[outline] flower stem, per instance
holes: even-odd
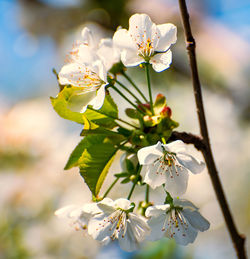
[[[140,105],[141,102],[136,95],[132,92],[123,84],[117,80],[115,78],[115,82],[118,84],[132,96],[136,99],[136,100]]]
[[[164,137],[161,138],[163,144],[166,144],[166,141]]]
[[[133,106],[136,110],[144,115],[144,113],[131,101],[116,87],[113,85],[110,87],[112,88],[121,96],[129,103]]]
[[[112,119],[119,121],[132,127],[136,129],[140,129],[139,128],[132,124],[131,124],[128,122],[120,118],[117,118],[107,114],[98,110],[96,110],[90,107],[86,108],[93,111],[94,111],[100,114],[102,114]]]
[[[146,203],[148,204],[149,200],[149,186],[147,183],[146,187],[145,198]]]
[[[118,182],[119,178],[117,177],[112,183],[103,196],[104,199],[112,189],[117,182]]]
[[[149,68],[149,63],[146,62],[145,65],[146,77],[147,79],[148,89],[150,101],[150,107],[152,115],[154,115],[153,104],[152,94],[151,87],[150,79]]]
[[[131,84],[138,92],[145,101],[147,104],[148,102],[148,101],[146,97],[145,96],[141,91],[132,80],[124,71],[122,74]]]
[[[136,177],[135,179],[132,187],[127,198],[129,200],[131,197],[136,185],[139,178],[142,167],[142,165],[140,165],[137,172]]]
[[[200,132],[203,139],[203,141],[205,148],[201,150],[205,159],[208,170],[212,183],[215,192],[220,206],[227,226],[229,232],[239,259],[246,259],[246,253],[244,247],[245,237],[239,234],[237,229],[226,198],[218,173],[213,156],[209,139],[207,124],[204,110],[201,87],[198,70],[196,58],[195,45],[195,41],[193,37],[189,20],[189,15],[186,4],[186,0],[179,0],[179,5],[183,24],[187,46],[187,50],[189,58],[190,66],[192,75],[193,89],[196,103],[198,119],[199,119]]]

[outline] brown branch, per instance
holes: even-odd
[[[193,134],[191,133],[181,132],[173,131],[172,134],[168,140],[170,141],[181,140],[185,143],[188,144],[193,144],[196,148],[197,150],[201,151],[205,149],[205,145],[201,137]]]
[[[238,256],[238,258],[245,259],[246,255],[244,245],[245,238],[239,234],[236,227],[226,199],[214,160],[210,144],[207,126],[204,109],[202,97],[201,87],[199,79],[197,64],[196,60],[195,45],[195,41],[192,35],[191,28],[189,20],[189,16],[185,0],[179,0],[179,4],[183,25],[185,34],[190,65],[192,77],[193,89],[195,97],[198,118],[199,120],[200,131],[203,141],[205,148],[201,150],[203,154],[213,186],[225,220],[226,224]]]

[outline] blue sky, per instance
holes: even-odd
[[[7,97],[10,103],[14,103],[20,99],[41,95],[48,95],[56,93],[56,81],[51,71],[52,67],[57,67],[62,60],[59,60],[55,45],[52,39],[45,37],[35,38],[27,33],[18,23],[19,6],[15,0],[0,0],[0,7],[0,35],[0,95]],[[244,0],[239,1],[233,0],[207,0],[209,8],[208,14],[213,17],[235,32],[243,38],[250,42],[250,21],[249,17],[250,9],[250,0]],[[64,2],[67,6],[68,0],[42,0],[47,2],[52,1],[56,4]]]

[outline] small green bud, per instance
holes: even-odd
[[[136,179],[136,175],[131,175],[130,177],[130,181],[134,181]]]

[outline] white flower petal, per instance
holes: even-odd
[[[145,147],[139,150],[137,154],[139,162],[142,165],[148,165],[154,163],[154,161],[158,158],[163,155],[163,151],[161,142],[158,142],[157,144],[150,146]]]
[[[133,39],[137,41],[136,42],[145,42],[148,40],[146,39],[151,39],[152,34],[152,30],[153,24],[149,16],[145,14],[135,14],[131,16],[129,20],[129,32]]]
[[[115,207],[114,202],[112,199],[108,198],[104,198],[103,200],[97,203],[98,208],[104,212],[104,213],[109,214],[113,213],[115,211]]]
[[[97,110],[101,108],[104,102],[105,98],[105,86],[107,85],[102,85],[99,89],[98,91],[97,89],[96,96],[92,99],[93,100],[89,102],[89,105],[93,105],[93,108]]]
[[[165,183],[166,183],[167,179],[167,176],[165,172],[159,173],[158,173],[156,168],[152,165],[147,165],[148,169],[145,176],[144,182],[148,184],[151,188],[155,189],[155,188],[160,186]]]
[[[184,208],[187,208],[191,210],[198,210],[198,206],[197,208],[193,203],[189,201],[184,199],[180,199],[174,198],[173,202],[174,202],[175,205],[178,205]]]
[[[82,41],[83,43],[92,47],[94,47],[94,42],[92,33],[89,28],[85,27],[85,29],[84,27],[81,33],[82,39]]]
[[[145,238],[149,234],[151,230],[146,221],[142,216],[134,214],[135,213],[129,213],[128,216],[128,222],[130,222],[135,237],[138,242],[142,242]]]
[[[172,53],[169,49],[166,53],[163,53],[157,54],[150,59],[150,64],[152,64],[153,69],[157,72],[161,72],[167,69],[170,65],[172,61]]]
[[[163,229],[164,224],[166,220],[167,215],[161,211],[161,214],[157,215],[156,215],[148,220],[148,224],[151,229],[151,233],[150,234],[146,239],[150,241],[155,241],[160,239],[164,236],[165,232],[165,229]]]
[[[184,245],[184,246],[190,243],[193,243],[196,238],[198,233],[197,232],[189,223],[188,225],[182,224],[178,219],[178,222],[179,232],[177,228],[175,228],[175,231],[173,237],[175,240],[177,244]]]
[[[88,67],[84,65],[73,62],[75,63],[71,63],[64,65],[58,75],[59,79],[59,83],[63,85],[67,85],[69,84],[75,86],[81,87],[85,87],[85,91],[87,92],[95,90],[99,87],[102,83],[99,77],[99,75],[94,72]]]
[[[132,227],[128,222],[127,224],[126,235],[125,233],[124,237],[119,238],[119,244],[120,246],[124,251],[131,252],[138,249],[138,243],[135,237],[133,232]]]
[[[95,91],[85,92],[81,92],[70,97],[68,100],[67,106],[71,111],[84,113],[86,109],[88,104],[96,97],[96,91],[94,90]]]
[[[130,208],[131,204],[132,203],[128,200],[124,198],[120,198],[115,201],[114,202],[114,206],[117,210],[119,208],[123,210],[128,210]]]
[[[155,47],[155,51],[166,51],[170,46],[170,45],[175,43],[177,39],[177,30],[176,26],[170,23],[165,24],[157,25],[157,28],[159,32],[159,40],[157,46]]]
[[[200,173],[204,170],[205,166],[205,163],[199,160],[188,154],[183,152],[179,152],[176,157],[179,163],[189,170],[191,172],[194,174],[196,174]]]
[[[64,207],[63,207],[55,211],[54,214],[60,218],[64,218],[69,217],[71,212],[76,209],[79,208],[75,205],[69,205]]]
[[[122,49],[120,50],[124,49],[132,51],[134,54],[135,56],[136,54],[137,48],[136,44],[132,39],[129,33],[126,29],[118,29],[114,34],[113,38],[113,42],[116,47]]]
[[[101,241],[108,237],[110,237],[112,234],[114,229],[113,229],[116,225],[111,223],[111,221],[108,221],[107,215],[103,213],[102,213],[91,218],[88,224],[88,234],[92,236],[95,239]],[[116,211],[112,213],[115,215]],[[111,213],[110,217],[112,215]]]
[[[78,55],[79,59],[78,60],[79,64],[91,65],[92,64],[97,60],[98,60],[98,56],[96,55],[95,50],[91,49],[88,45],[82,44],[79,47]],[[94,72],[96,72],[95,70]]]
[[[184,152],[186,151],[186,147],[183,141],[179,140],[175,140],[177,141],[174,141],[168,144],[164,145],[164,147],[165,147],[167,151],[176,153],[180,152]]]
[[[188,209],[184,209],[182,212],[185,217],[195,229],[197,229],[203,232],[204,231],[205,231],[210,228],[210,223],[197,211],[192,211]]]
[[[96,214],[101,212],[97,205],[97,203],[86,203],[88,204],[84,204],[81,208],[82,211],[89,214]]]
[[[144,62],[145,62],[144,58],[136,54],[136,52],[132,50],[128,49],[121,51],[121,60],[124,65],[124,66],[129,67],[136,66]]]
[[[101,58],[107,70],[109,70],[114,64],[119,62],[120,60],[120,52],[117,47],[116,49],[114,46],[112,39],[102,39],[99,45],[99,47],[97,51],[97,55]]]
[[[171,174],[169,173],[166,174],[166,190],[173,196],[180,196],[184,194],[186,192],[188,180],[189,174],[188,176],[188,171],[184,168],[181,169],[183,170],[178,170],[178,176],[176,172],[173,168],[172,171],[173,171]],[[172,178],[171,176],[172,174]]]
[[[170,207],[170,205],[169,204],[165,204],[163,205],[159,205],[151,206],[146,209],[145,216],[148,217],[156,217],[166,212]]]

